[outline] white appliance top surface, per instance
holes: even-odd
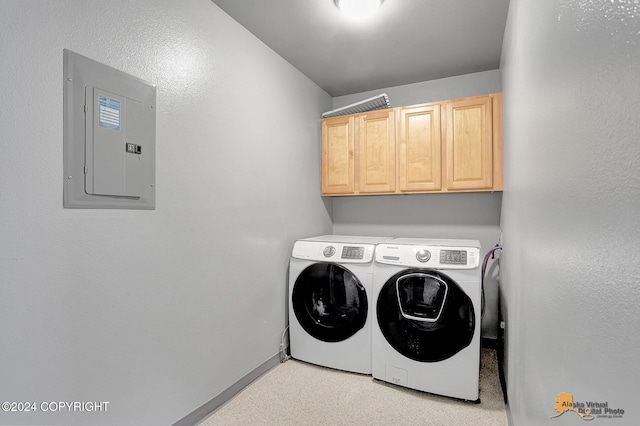
[[[479,240],[447,239],[438,239],[416,238],[395,238],[390,241],[385,241],[390,244],[407,245],[419,245],[438,246],[480,248],[481,246]]]
[[[391,241],[393,239],[390,237],[379,237],[357,236],[333,235],[322,235],[324,236],[319,236],[302,239],[298,241],[315,241],[320,242],[343,243],[373,244]]]

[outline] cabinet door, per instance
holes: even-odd
[[[451,190],[482,189],[491,189],[493,173],[492,166],[492,104],[490,95],[480,97],[468,98],[452,101],[446,103],[446,165],[447,189]]]
[[[400,112],[398,140],[398,180],[399,190],[404,192],[415,191],[433,191],[441,189],[441,139],[440,104],[400,108]]]
[[[502,93],[495,93],[490,95],[492,99],[493,127],[493,135],[492,139],[493,145],[493,162],[492,166],[493,170],[493,182],[492,189],[496,191],[503,191],[503,132],[502,105]]]
[[[322,154],[321,185],[321,193],[328,195],[353,194],[355,189],[354,182],[354,116],[340,116],[322,120]]]
[[[396,182],[395,129],[395,115],[394,110],[383,110],[356,115],[357,122],[358,158],[358,171],[357,175],[359,191],[363,193],[372,193],[395,192]]]

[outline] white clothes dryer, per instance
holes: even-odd
[[[373,260],[374,252],[377,243],[390,240],[390,238],[324,235],[295,241],[290,262],[289,279],[289,315],[290,349],[293,358],[315,364],[356,373],[371,374],[371,344]]]
[[[480,242],[475,240],[445,240],[399,238],[376,246],[373,291],[374,296],[372,338],[372,374],[374,378],[418,390],[451,397],[474,401],[479,399],[479,390],[481,303]]]

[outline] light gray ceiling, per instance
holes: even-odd
[[[489,70],[498,69],[509,0],[385,0],[375,16],[366,22],[356,23],[345,18],[336,7],[333,0],[211,0],[218,6],[271,48],[331,95],[338,96],[406,84]]]

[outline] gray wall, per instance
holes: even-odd
[[[397,107],[437,101],[501,92],[500,70],[492,70],[482,72],[398,86],[383,88],[376,90],[341,96],[333,98],[333,109],[338,108],[385,92],[388,96],[392,107]]]
[[[606,2],[518,0],[511,2],[502,55],[504,106],[505,174],[501,224],[504,234],[504,249],[501,260],[501,285],[506,303],[507,379],[513,425],[584,424],[575,413],[566,413],[559,419],[550,419],[558,392],[572,393],[574,401],[608,402],[610,408],[624,408],[623,418],[610,422],[628,425],[640,424],[638,400],[640,345],[640,296],[638,252],[640,237],[640,156],[638,106],[640,95],[640,5],[636,2]],[[595,417],[600,425],[609,421]]]
[[[281,334],[285,326],[287,270],[291,247],[295,238],[331,232],[331,201],[319,197],[320,114],[332,107],[332,98],[207,0],[22,1],[0,0],[0,100],[0,361],[0,401],[109,401],[107,413],[0,413],[0,424],[162,425],[175,422],[226,389],[278,352]],[[105,210],[71,210],[62,208],[63,47],[157,84],[157,209],[153,211]]]
[[[450,238],[477,239],[481,241],[483,255],[499,241],[501,193],[461,193],[457,194],[435,194],[345,197],[336,197],[333,202],[333,230],[335,234],[428,238]],[[388,94],[392,106],[402,106],[493,93],[501,91],[500,70],[493,70],[484,72],[388,88],[335,98],[333,107],[337,108],[384,92]],[[498,335],[498,263],[491,261],[485,283],[486,309],[482,325],[482,337],[496,339]]]

